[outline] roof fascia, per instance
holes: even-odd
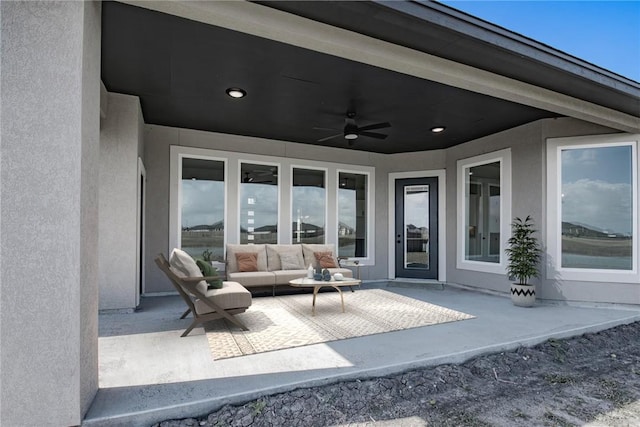
[[[435,1],[425,1],[421,0],[403,1],[373,0],[377,4],[400,13],[412,16],[426,22],[451,29],[459,33],[511,52],[516,55],[523,56],[566,72],[608,87],[612,90],[623,92],[640,98],[640,83],[588,62],[530,38]]]
[[[259,4],[242,1],[224,2],[198,2],[125,0],[124,3],[196,21],[229,29],[374,66],[391,70],[467,90],[522,104],[591,122],[626,132],[640,133],[640,117],[634,116],[546,89],[415,50],[264,6]]]

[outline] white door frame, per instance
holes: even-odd
[[[146,284],[145,275],[145,246],[144,242],[146,234],[145,229],[146,221],[142,220],[146,214],[146,170],[141,158],[138,158],[137,175],[137,203],[136,232],[136,279],[135,302],[136,308],[140,303],[140,297],[144,290]],[[142,181],[144,184],[140,185]]]
[[[388,277],[392,280],[396,278],[395,270],[396,246],[393,242],[395,241],[395,181],[399,179],[414,178],[427,178],[436,177],[438,180],[438,281],[442,282],[446,282],[446,170],[440,170],[416,171],[407,172],[389,173],[388,180],[388,228],[389,247],[388,258]]]

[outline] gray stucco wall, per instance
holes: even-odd
[[[511,150],[512,172],[512,217],[533,215],[543,243],[546,229],[546,138],[617,133],[608,128],[570,118],[559,118],[538,121],[444,150],[386,155],[367,153],[354,150],[341,150],[277,141],[156,126],[146,126],[146,150],[148,185],[148,212],[153,212],[153,216],[147,215],[148,229],[154,232],[147,232],[147,292],[171,291],[171,287],[152,264],[153,256],[159,252],[166,253],[168,245],[169,200],[169,145],[176,145],[283,157],[318,160],[358,165],[372,166],[376,168],[376,228],[375,265],[361,268],[361,277],[366,280],[386,279],[388,275],[389,237],[388,200],[389,173],[446,170],[446,281],[506,293],[510,287],[506,275],[465,270],[456,268],[457,242],[457,161],[507,148]],[[547,299],[640,303],[638,284],[612,284],[565,282],[560,285],[543,277],[538,287],[539,297]]]
[[[447,217],[454,219],[447,223],[447,236],[450,243],[447,247],[447,281],[507,293],[511,283],[506,276],[456,268],[457,196],[457,161],[463,159],[507,148],[511,148],[512,172],[512,217],[525,217],[530,214],[534,219],[543,245],[546,235],[546,138],[617,133],[611,129],[570,118],[559,118],[538,121],[448,149],[446,162],[447,174]],[[554,299],[574,301],[601,301],[640,304],[640,289],[637,284],[605,284],[597,282],[583,283],[565,281],[560,285],[552,280],[547,280],[542,276],[536,282],[538,297],[545,299]]]
[[[138,157],[143,148],[142,138],[143,122],[139,99],[133,96],[108,92],[106,114],[101,123],[100,140],[100,234],[99,269],[100,285],[99,306],[100,310],[111,309],[135,309],[137,294],[137,233],[138,203],[137,194],[139,182],[138,175]]]
[[[146,293],[161,292],[170,292],[174,289],[152,260],[159,252],[167,255],[169,230],[169,178],[170,146],[174,145],[263,155],[287,158],[307,159],[357,165],[372,166],[382,163],[380,155],[353,150],[327,148],[287,142],[182,129],[151,125],[147,125],[145,135],[145,163],[147,177],[146,254]],[[381,246],[377,241],[376,250],[376,269],[382,268],[382,275],[386,274],[386,261],[381,261],[385,254],[380,254],[377,249]],[[380,188],[380,178],[376,175],[376,188],[380,190],[386,188],[386,184]],[[381,229],[381,225],[386,223],[376,220],[376,233]],[[380,211],[379,206],[380,202],[377,198],[376,212]],[[377,193],[376,197],[380,194],[382,198],[385,193]]]
[[[0,133],[0,191],[2,202],[0,213],[0,253],[2,293],[0,299],[0,425],[79,425],[98,388],[97,351],[98,150],[99,131],[100,4],[88,2],[1,2],[1,45],[2,126]]]

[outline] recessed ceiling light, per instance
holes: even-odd
[[[246,96],[246,91],[240,88],[228,88],[226,91],[227,95],[233,98],[242,98]]]
[[[443,126],[439,126],[431,128],[431,132],[436,133],[440,133],[442,132],[447,128]]]

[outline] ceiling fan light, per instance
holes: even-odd
[[[345,133],[344,138],[348,140],[353,140],[358,138],[358,134],[356,133]]]
[[[246,96],[246,91],[240,88],[228,88],[226,91],[227,95],[233,98],[242,98]]]

